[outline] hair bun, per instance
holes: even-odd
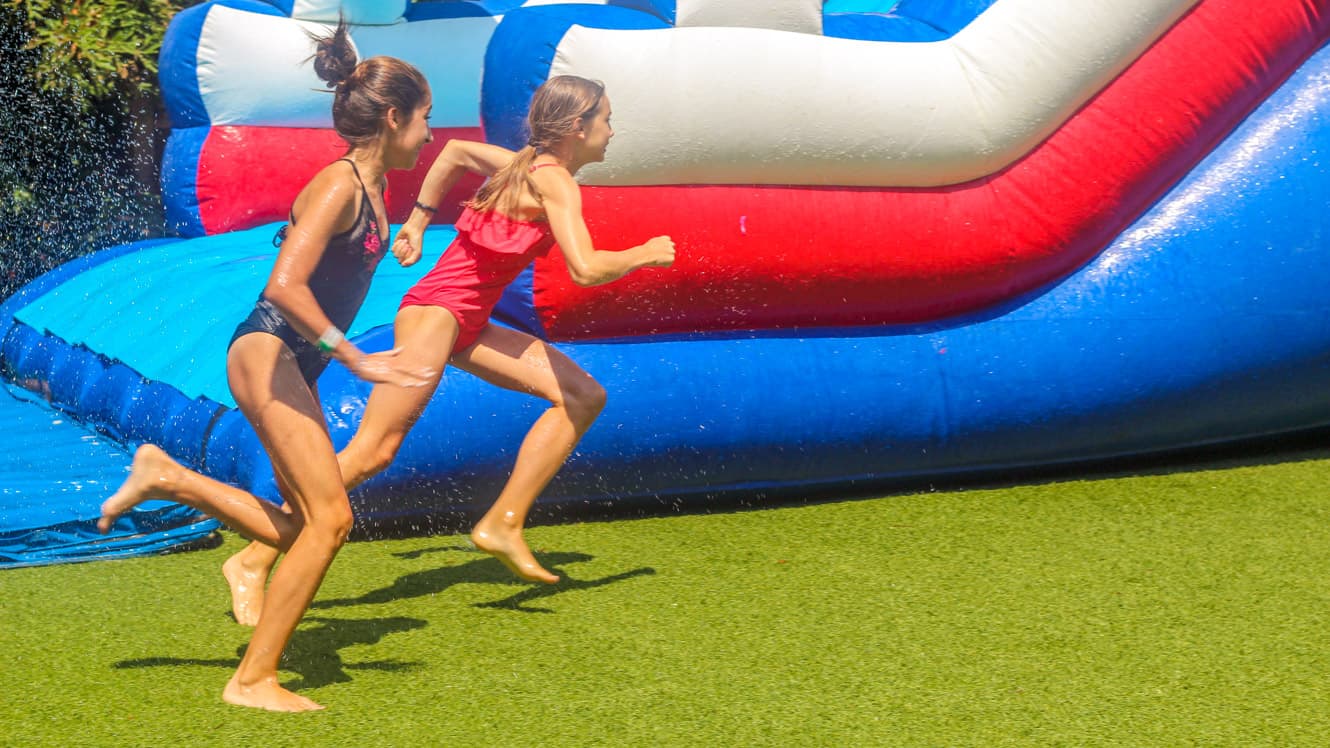
[[[339,20],[337,27],[329,36],[310,35],[316,44],[316,51],[312,57],[314,70],[318,77],[326,83],[329,88],[335,88],[350,77],[355,70],[358,63],[357,54],[350,37],[347,25],[344,20]]]

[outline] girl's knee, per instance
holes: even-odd
[[[362,479],[375,475],[387,469],[395,458],[404,439],[404,434],[391,433],[378,435],[372,439],[357,434],[347,448],[343,456],[345,463],[342,467],[344,475],[362,476]]]
[[[607,399],[607,394],[603,386],[588,375],[577,379],[575,384],[564,391],[564,404],[571,418],[577,423],[583,426],[589,426],[598,416],[605,406]]]
[[[387,469],[393,462],[400,447],[402,438],[394,436],[379,442],[374,447],[370,466],[372,474],[377,474]]]
[[[339,547],[345,543],[354,524],[354,517],[348,502],[346,505],[328,509],[306,523],[304,532],[312,533],[315,537],[335,548]]]

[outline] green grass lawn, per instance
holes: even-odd
[[[19,746],[757,746],[1258,746],[1325,745],[1330,735],[1330,451],[1307,450],[1241,461],[1139,466],[1130,474],[1096,474],[1004,487],[969,487],[767,509],[547,525],[528,532],[543,561],[567,576],[554,588],[517,584],[500,565],[453,535],[351,543],[343,550],[287,653],[282,682],[329,707],[323,712],[284,716],[227,706],[219,698],[248,636],[232,619],[218,565],[242,544],[232,533],[219,548],[156,558],[0,571],[0,744]]]

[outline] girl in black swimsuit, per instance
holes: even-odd
[[[106,532],[119,515],[148,499],[167,499],[191,505],[219,519],[249,537],[286,553],[286,559],[274,573],[250,644],[222,696],[229,703],[278,711],[302,711],[323,708],[311,700],[283,688],[277,681],[278,660],[352,526],[352,513],[314,382],[330,358],[336,358],[358,377],[374,383],[418,388],[433,381],[434,372],[405,362],[396,351],[365,355],[342,335],[361,305],[386,243],[382,177],[390,169],[410,169],[431,136],[427,120],[431,97],[425,78],[413,67],[394,58],[378,57],[358,63],[344,24],[330,36],[317,40],[314,69],[334,90],[333,125],[350,146],[346,157],[322,169],[297,196],[273,271],[255,309],[237,330],[228,348],[227,371],[232,395],[270,455],[285,509],[181,467],[156,446],[143,445],[136,453],[130,478],[103,506],[99,526]]]

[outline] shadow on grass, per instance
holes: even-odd
[[[562,579],[555,585],[535,584],[518,579],[500,561],[465,546],[450,545],[398,554],[402,558],[418,558],[429,553],[456,551],[470,552],[478,558],[453,566],[447,566],[406,574],[398,578],[391,586],[368,592],[358,597],[315,601],[310,607],[316,609],[361,605],[385,604],[399,600],[438,594],[457,584],[469,583],[520,586],[524,589],[503,600],[475,604],[475,607],[496,608],[531,613],[554,613],[550,608],[527,607],[526,603],[571,591],[592,589],[639,576],[653,575],[657,572],[648,566],[597,579],[586,580],[575,578],[562,569],[562,565],[586,562],[595,558],[587,554],[572,552],[541,553],[541,561]]]
[[[561,581],[555,585],[541,585],[529,587],[503,600],[475,604],[475,607],[505,609],[537,613],[551,613],[555,611],[545,608],[526,607],[526,603],[570,591],[592,589],[636,577],[653,575],[657,572],[652,567],[644,567],[593,580],[582,580],[563,575]]]
[[[375,644],[388,634],[422,628],[428,624],[423,620],[403,617],[356,619],[306,617],[294,633],[282,659],[281,668],[297,673],[297,679],[281,684],[288,689],[313,688],[352,680],[346,670],[404,671],[419,667],[421,663],[390,660],[354,663],[345,663],[339,653],[341,649],[354,645]],[[213,659],[154,657],[120,661],[113,666],[118,669],[192,665],[236,669],[245,650],[244,645],[237,650],[235,658]]]

